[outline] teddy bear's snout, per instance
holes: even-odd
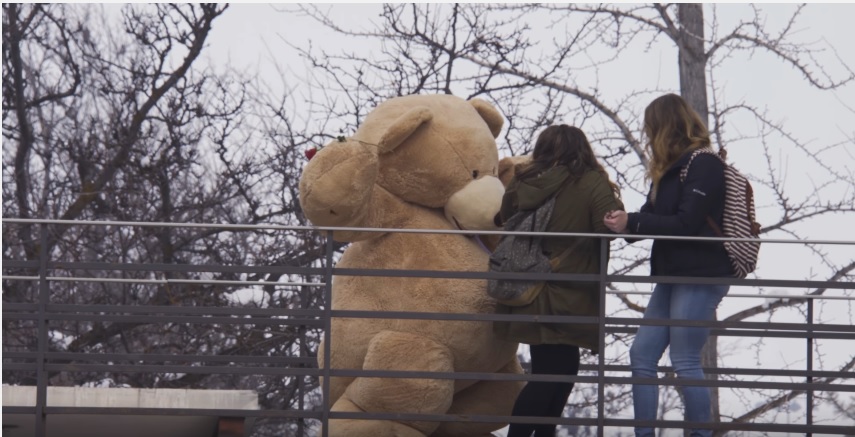
[[[493,219],[500,209],[505,187],[496,176],[484,176],[469,183],[450,197],[444,208],[445,215],[450,222],[460,230],[493,230],[497,229]]]

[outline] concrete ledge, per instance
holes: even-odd
[[[259,410],[257,393],[246,390],[208,390],[62,387],[47,387],[47,407],[141,408]],[[113,437],[117,435],[124,437],[206,437],[217,436],[222,423],[228,422],[234,424],[236,419],[199,415],[192,416],[112,414],[53,414],[46,418],[46,437]],[[33,437],[36,417],[30,414],[6,414],[4,409],[3,420],[3,437]],[[3,385],[2,389],[3,407],[34,407],[36,402],[36,386],[9,386]]]
[[[259,408],[256,392],[245,390],[211,390],[165,389],[113,388],[60,387],[47,387],[47,406],[139,408],[188,408],[211,409],[246,409],[255,410]],[[36,386],[9,386],[3,385],[2,390],[3,406],[36,406]]]

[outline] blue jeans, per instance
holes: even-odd
[[[633,377],[656,378],[658,362],[669,344],[671,362],[678,378],[691,379],[704,379],[701,363],[701,351],[709,336],[710,328],[675,326],[648,326],[640,326],[630,350],[630,365]],[[726,285],[672,284],[656,284],[644,315],[644,319],[664,319],[710,321],[714,320],[716,308],[730,288]],[[710,389],[705,387],[681,386],[685,405],[685,420],[695,422],[711,422]],[[635,384],[632,389],[635,420],[657,420],[659,386]],[[655,437],[653,428],[635,427],[635,437]],[[691,437],[708,437],[712,435],[712,430],[692,429]]]

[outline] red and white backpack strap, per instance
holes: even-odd
[[[688,173],[689,168],[695,158],[700,154],[704,153],[713,155],[720,159],[722,163],[726,165],[726,163],[720,153],[715,152],[711,147],[704,147],[694,150],[687,163],[687,164],[682,167],[680,174],[680,178],[681,182],[685,181]]]

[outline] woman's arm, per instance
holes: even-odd
[[[613,232],[620,234],[627,234],[632,233],[628,228],[628,214],[622,210],[615,210],[607,212],[603,219],[604,225]],[[648,213],[652,211],[652,205],[650,201],[651,194],[649,190],[645,203],[640,207],[640,212],[644,213]],[[630,244],[642,240],[642,238],[630,238],[624,237],[625,241]]]
[[[605,222],[606,215],[613,211],[624,211],[624,205],[614,192],[611,185],[606,177],[598,172],[594,172],[597,178],[591,193],[589,209],[590,219],[593,228],[593,232],[600,233],[607,233],[610,229]]]

